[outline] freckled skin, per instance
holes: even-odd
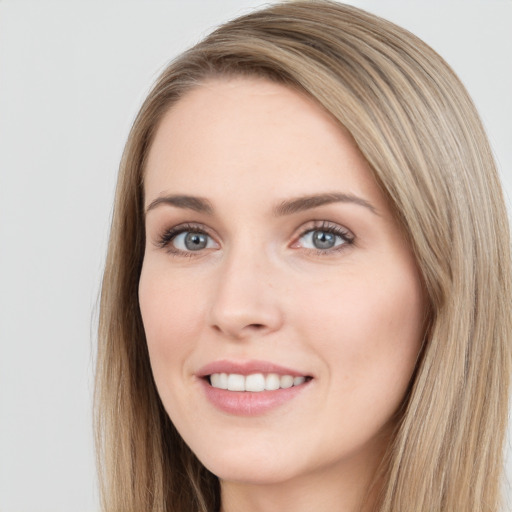
[[[146,214],[147,244],[138,293],[154,377],[164,406],[181,435],[205,466],[221,478],[224,511],[244,506],[243,510],[356,510],[387,442],[393,416],[404,397],[420,347],[425,304],[414,257],[373,178],[368,165],[345,130],[311,100],[283,86],[256,79],[210,80],[187,94],[164,117],[150,151],[145,180],[146,206],[161,195],[182,194],[208,199],[213,208],[212,214],[166,205],[157,206]],[[202,366],[218,359],[269,361],[314,377],[306,388],[292,400],[260,416],[247,418],[221,412],[206,399],[196,373]],[[332,192],[355,195],[371,204],[375,211],[354,202],[335,202],[277,218],[272,212],[282,201],[301,196]],[[208,234],[209,245],[198,251],[187,250],[179,236],[165,246],[157,245],[164,232],[185,223]],[[335,235],[336,247],[319,250],[303,232],[321,228],[327,223],[351,234],[353,244]]]

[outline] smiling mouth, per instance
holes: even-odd
[[[214,373],[205,377],[206,379],[213,388],[231,391],[244,392],[254,392],[273,391],[281,389],[286,389],[303,384],[312,378],[307,376],[280,375],[276,373],[270,373],[266,374],[260,373],[256,373],[245,375],[233,373]]]

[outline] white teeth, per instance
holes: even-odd
[[[265,386],[266,390],[275,390],[279,389],[280,385],[280,380],[279,375],[275,374],[268,374],[266,378],[266,384]]]
[[[305,377],[301,376],[299,377],[295,377],[293,381],[293,385],[297,386],[298,385],[303,384],[301,383],[305,382]]]
[[[211,382],[212,386],[221,389],[227,389],[228,387],[228,378],[226,373],[219,373],[215,374],[211,374]]]
[[[292,376],[288,375],[284,375],[280,377],[280,387],[285,389],[288,388],[292,387],[294,384],[294,379]]]
[[[231,391],[245,391],[245,379],[243,375],[235,374],[229,374],[227,378],[227,389]]]
[[[246,376],[238,374],[215,373],[210,376],[210,384],[215,388],[222,389],[226,389],[230,391],[247,391],[251,392],[270,391],[280,389],[284,389],[299,385],[305,382],[306,378],[304,376],[294,377],[290,375],[280,375],[273,373],[265,375],[261,373],[250,374]]]
[[[228,385],[228,377],[226,373],[221,373],[220,376],[220,386],[218,386],[222,389],[227,389]]]
[[[245,380],[245,391],[257,392],[265,390],[265,377],[260,373],[258,374],[252,374],[247,376]]]

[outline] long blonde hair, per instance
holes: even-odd
[[[317,101],[351,133],[404,229],[413,248],[429,300],[429,323],[420,359],[399,416],[396,432],[383,464],[383,484],[377,510],[381,512],[410,512],[497,511],[507,418],[511,351],[511,277],[507,215],[492,154],[479,118],[469,96],[451,69],[432,49],[407,31],[359,9],[328,1],[301,1],[275,5],[229,22],[173,62],[161,75],[139,112],[128,139],[121,164],[101,298],[96,391],[97,442],[103,510],[111,512],[215,511],[219,506],[219,484],[182,441],[161,405],[152,377],[139,308],[137,291],[144,250],[143,195],[144,165],[154,134],[164,113],[188,91],[211,76],[240,75],[261,76],[301,90]]]

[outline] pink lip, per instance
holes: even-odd
[[[226,360],[219,360],[206,365],[199,370],[196,375],[201,378],[216,373],[229,373],[247,375],[254,373],[275,373],[281,375],[290,375],[294,377],[306,375],[298,371],[266,361],[254,360],[237,362]]]
[[[255,416],[263,414],[288,402],[297,396],[310,385],[311,379],[306,380],[303,384],[285,389],[280,389],[272,391],[250,392],[241,392],[225,390],[212,387],[206,377],[214,373],[234,373],[244,375],[255,373],[276,373],[280,375],[306,376],[304,373],[265,361],[252,361],[236,362],[223,360],[210,363],[200,369],[196,374],[206,397],[213,406],[222,411],[229,414],[243,416]]]

